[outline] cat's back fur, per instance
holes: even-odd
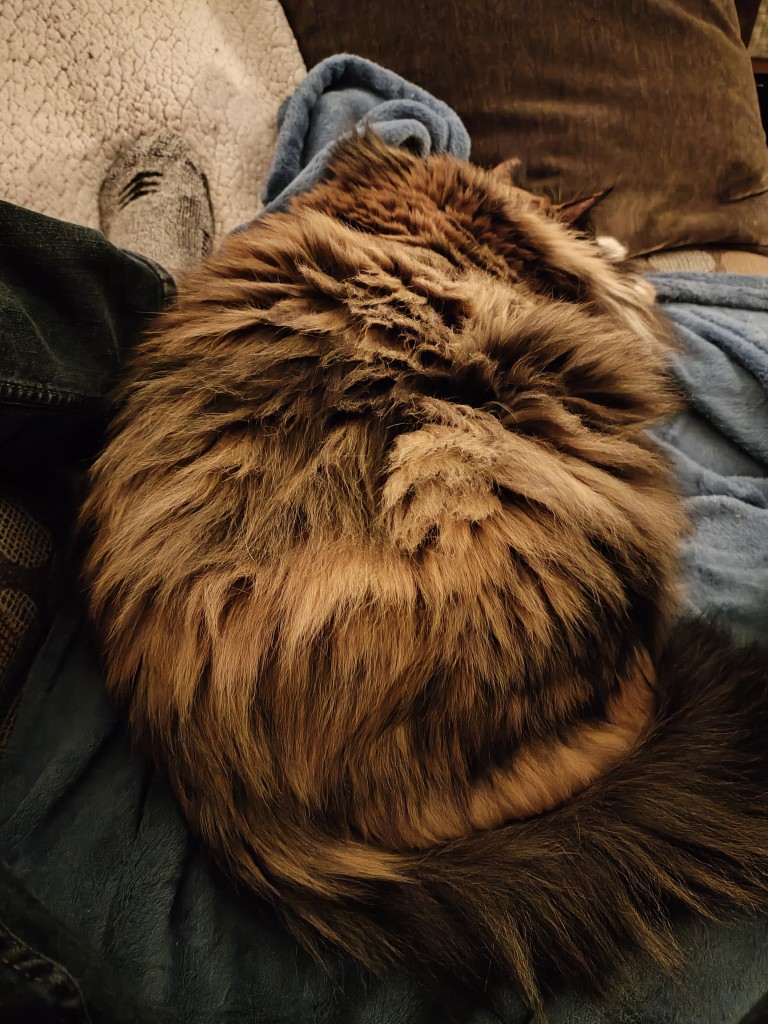
[[[667,332],[643,283],[605,261],[595,246],[548,219],[489,174],[446,157],[421,160],[369,140],[341,146],[326,183],[227,243],[182,289],[177,301],[135,353],[120,393],[110,441],[96,464],[83,520],[91,536],[85,574],[112,690],[127,704],[132,723],[168,771],[187,817],[228,872],[274,901],[306,946],[328,938],[375,968],[403,960],[482,977],[489,964],[512,974],[535,1002],[537,968],[545,963],[587,980],[630,939],[669,960],[658,893],[700,909],[764,899],[766,762],[755,761],[751,729],[768,717],[749,655],[723,656],[702,633],[670,642],[677,546],[685,525],[668,467],[645,431],[677,406],[666,370]],[[740,718],[735,681],[751,720],[747,733],[721,740],[714,718]],[[749,840],[732,804],[738,787],[759,827]],[[681,740],[697,725],[701,765]],[[706,832],[700,851],[689,844],[697,827]],[[650,828],[652,805],[667,825]]]

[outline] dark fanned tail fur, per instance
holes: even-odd
[[[430,966],[437,975],[485,980],[491,968],[517,981],[533,1007],[540,1005],[539,978],[552,975],[586,990],[600,991],[630,950],[639,946],[664,968],[679,967],[680,957],[670,926],[670,911],[684,909],[713,918],[731,915],[736,907],[764,913],[768,907],[768,656],[763,648],[735,649],[711,623],[691,622],[676,628],[659,668],[659,710],[637,749],[609,774],[554,812],[461,840],[421,856],[383,857],[381,877],[398,872],[404,881],[375,883],[328,874],[314,892],[289,885],[283,891],[287,925],[307,942],[315,930],[377,970],[395,962],[422,975]],[[315,834],[304,843],[314,872],[323,860],[323,838]],[[340,895],[325,899],[320,891],[325,886]]]
[[[367,140],[342,146],[325,184],[227,243],[187,284],[132,359],[119,393],[109,442],[94,466],[83,522],[88,538],[85,578],[111,690],[173,784],[187,819],[229,875],[273,902],[302,943],[319,953],[327,940],[377,970],[400,964],[419,975],[484,982],[490,970],[515,978],[533,1006],[548,973],[592,987],[634,946],[668,966],[677,962],[667,916],[677,906],[706,915],[768,907],[768,691],[765,654],[736,650],[706,622],[674,628],[676,555],[686,524],[669,468],[647,430],[679,406],[666,369],[670,336],[647,284],[605,258],[606,250],[556,223],[500,178],[447,158],[423,160]]]

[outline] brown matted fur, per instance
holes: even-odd
[[[766,907],[768,826],[768,703],[764,663],[757,654],[735,651],[705,626],[672,628],[676,549],[685,524],[667,467],[645,430],[677,406],[665,369],[669,337],[646,285],[604,259],[597,246],[547,217],[498,177],[443,156],[423,160],[368,139],[341,145],[325,183],[226,243],[188,282],[130,361],[106,449],[95,464],[83,521],[90,542],[84,575],[113,693],[127,705],[132,725],[167,771],[188,819],[229,875],[273,901],[293,932],[316,953],[327,939],[378,971],[402,963],[418,973],[485,979],[490,969],[512,976],[537,1007],[543,970],[592,985],[635,944],[669,966],[677,955],[666,923],[670,901],[705,914]]]

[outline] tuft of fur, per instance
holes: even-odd
[[[328,941],[377,971],[404,964],[418,973],[477,981],[493,970],[513,977],[536,1008],[546,972],[592,987],[634,945],[669,967],[676,959],[667,916],[674,903],[707,915],[766,907],[768,884],[768,706],[764,657],[734,650],[706,624],[673,628],[676,552],[685,524],[670,472],[646,430],[678,405],[665,368],[670,337],[648,293],[615,257],[545,214],[497,176],[443,156],[422,160],[369,139],[340,146],[325,184],[235,237],[184,284],[176,302],[136,350],[121,388],[108,444],[95,464],[82,522],[89,538],[84,577],[112,692],[126,705],[131,724],[169,775],[186,817],[228,874],[271,901],[303,944],[319,954]]]

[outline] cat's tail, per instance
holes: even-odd
[[[702,623],[678,627],[658,668],[658,709],[637,746],[612,771],[555,811],[423,851],[399,854],[320,834],[295,819],[280,836],[253,837],[229,868],[260,890],[268,889],[291,930],[309,947],[320,951],[325,939],[377,970],[403,965],[423,978],[427,973],[485,980],[492,971],[514,979],[533,1007],[540,1008],[541,975],[553,973],[580,987],[599,988],[603,972],[639,946],[665,967],[675,966],[680,958],[669,927],[669,910],[676,906],[715,918],[739,909],[768,910],[768,658],[763,650],[731,648],[723,636]]]

